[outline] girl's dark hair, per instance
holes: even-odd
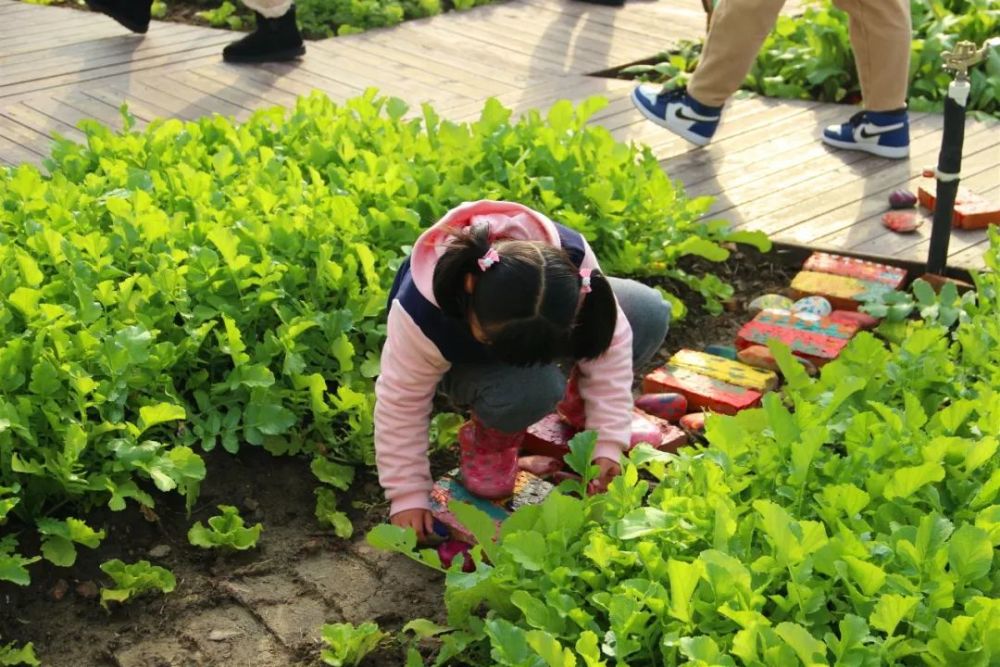
[[[514,240],[499,240],[491,244],[487,225],[476,225],[455,233],[446,252],[438,259],[433,278],[434,296],[439,306],[446,315],[467,321],[470,313],[474,315],[488,340],[490,348],[499,360],[519,366],[548,363],[561,358],[592,359],[603,353],[610,345],[616,325],[617,306],[610,284],[596,269],[591,275],[591,290],[580,305],[581,279],[579,271],[564,250],[542,242]],[[493,246],[501,259],[484,271],[479,268],[478,262]],[[466,277],[471,274],[476,283],[471,294],[466,291]]]

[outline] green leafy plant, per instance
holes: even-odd
[[[76,559],[76,551],[75,544],[80,544],[92,549],[97,547],[105,535],[105,531],[95,531],[87,525],[84,521],[70,517],[65,520],[58,520],[50,518],[41,519],[37,523],[38,532],[43,536],[41,551],[45,558],[56,565],[66,567],[73,565]]]
[[[26,665],[30,667],[37,667],[41,665],[34,651],[33,644],[30,642],[19,647],[13,643],[4,644],[0,644],[0,666],[9,666]]]
[[[383,641],[387,636],[376,623],[366,622],[357,626],[347,623],[327,624],[322,627],[322,640],[327,646],[321,650],[321,656],[324,663],[336,667],[352,667],[357,665]]]
[[[113,559],[104,563],[100,567],[114,582],[114,587],[101,587],[101,605],[107,610],[107,603],[112,601],[123,603],[136,596],[153,591],[168,593],[173,591],[176,585],[175,577],[170,571],[162,567],[151,565],[148,561],[142,560],[135,563],[127,564],[118,559]]]
[[[199,18],[207,22],[214,27],[226,27],[236,30],[243,28],[244,24],[244,17],[240,16],[236,6],[228,0],[225,0],[219,7],[212,9],[200,11],[194,14]]]
[[[0,581],[6,581],[21,585],[26,585],[30,583],[30,575],[26,566],[38,561],[41,557],[24,557],[16,551],[17,545],[16,535],[6,535],[0,539]]]
[[[799,16],[780,16],[773,31],[766,39],[743,86],[747,90],[768,96],[836,102],[858,103],[861,93],[848,31],[848,17],[828,0],[813,0]],[[913,29],[908,106],[916,111],[938,111],[942,109],[951,75],[942,69],[944,52],[952,49],[959,40],[973,41],[978,45],[1000,33],[1000,14],[991,0],[915,0],[910,3]],[[649,65],[640,65],[623,69],[621,74],[664,83],[668,89],[685,85],[697,64],[702,44],[685,41]],[[994,48],[987,53],[986,61],[970,70],[972,88],[967,109],[986,115],[1000,116],[1000,50]]]
[[[992,230],[987,273],[974,276],[976,296],[961,300],[959,317],[942,319],[940,310],[924,308],[924,317],[906,322],[906,335],[888,346],[870,333],[861,333],[814,379],[807,376],[785,346],[771,345],[787,382],[783,394],[766,394],[761,408],[708,420],[705,448],[684,448],[674,456],[646,448],[634,450],[605,495],[572,497],[557,490],[539,505],[522,507],[503,523],[496,538],[474,511],[451,507],[482,544],[473,573],[452,567],[446,574],[448,625],[436,665],[458,658],[472,665],[796,665],[965,664],[986,667],[1000,660],[1000,333],[1000,232]],[[394,533],[378,528],[368,540],[434,566],[425,552],[416,552],[412,531]]]
[[[223,548],[231,550],[246,550],[256,546],[263,528],[262,524],[258,523],[250,527],[246,527],[244,521],[236,507],[227,505],[218,505],[221,514],[207,519],[208,527],[204,526],[200,521],[195,523],[188,532],[188,540],[194,546],[205,548]]]
[[[651,151],[619,143],[604,129],[587,123],[606,100],[557,104],[545,115],[532,111],[514,121],[510,110],[491,99],[475,123],[443,121],[428,105],[413,113],[404,102],[369,92],[340,106],[319,94],[300,99],[294,109],[260,110],[242,125],[216,115],[193,122],[158,120],[139,132],[125,109],[123,134],[85,120],[85,144],[57,140],[45,174],[30,165],[0,169],[0,475],[0,520],[31,526],[50,517],[69,503],[81,513],[99,504],[120,512],[130,503],[154,507],[153,490],[177,492],[191,509],[206,473],[199,451],[261,447],[274,455],[309,455],[324,486],[317,491],[317,516],[343,536],[350,535],[349,519],[337,509],[336,491],[347,487],[345,465],[372,465],[373,385],[385,332],[385,298],[395,272],[419,233],[454,205],[486,197],[519,201],[587,234],[607,273],[675,280],[702,293],[714,310],[732,289],[712,274],[687,275],[677,264],[685,255],[724,260],[728,241],[769,245],[764,235],[730,232],[725,221],[703,221],[710,199],[689,199],[665,175]]]

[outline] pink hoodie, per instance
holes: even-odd
[[[391,515],[413,508],[430,508],[429,495],[433,483],[427,454],[429,422],[436,388],[450,366],[435,344],[427,338],[396,298],[389,309],[386,340],[381,355],[381,374],[376,383],[375,430],[376,461],[381,485],[391,503]],[[605,457],[617,460],[630,441],[633,369],[632,364],[632,333],[626,317],[619,307],[616,327],[610,347],[597,359],[579,362],[579,387],[586,406],[587,428],[599,432],[594,458]],[[411,275],[421,295],[436,306],[432,286],[434,267],[446,248],[450,230],[484,222],[489,223],[492,238],[544,241],[560,247],[560,238],[554,223],[542,214],[516,203],[484,200],[461,205],[453,209],[418,238],[411,256]],[[584,240],[585,254],[581,268],[599,268],[593,252]]]

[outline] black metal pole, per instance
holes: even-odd
[[[946,267],[954,206],[959,183],[964,139],[966,104],[970,87],[969,81],[959,77],[950,84],[944,110],[944,124],[941,147],[936,174],[936,199],[927,264],[927,272],[931,274],[943,275]]]

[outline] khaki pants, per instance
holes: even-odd
[[[872,111],[887,111],[904,107],[908,85],[911,38],[911,26],[909,0],[833,0],[834,5],[850,15],[849,31],[862,91],[864,107]],[[688,93],[703,105],[720,106],[740,87],[749,71],[765,38],[775,25],[784,0],[720,0],[712,16],[711,25],[700,62],[688,86]]]
[[[249,8],[268,18],[278,18],[287,13],[293,4],[292,0],[244,0],[244,4]]]

